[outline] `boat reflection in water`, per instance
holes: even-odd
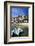
[[[23,29],[19,27],[14,26],[16,27],[12,27],[11,31],[10,35],[11,33],[11,37],[23,36],[28,36],[28,28],[25,28]]]
[[[15,35],[19,35],[20,32],[22,32],[24,31],[20,28],[19,28],[13,27],[15,28],[11,31],[11,35],[13,35],[14,32]]]

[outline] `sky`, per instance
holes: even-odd
[[[28,9],[30,8],[26,7],[20,7],[22,8],[16,7],[12,7],[14,8],[10,8],[10,14],[12,17],[16,17],[20,15],[28,16]]]

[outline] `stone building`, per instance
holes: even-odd
[[[16,17],[12,17],[10,18],[12,23],[14,22],[19,23],[28,23],[28,16],[20,16]]]

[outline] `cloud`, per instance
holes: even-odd
[[[13,17],[15,17],[19,15],[26,15],[24,16],[28,15],[28,7],[24,7],[20,8],[19,7],[17,8],[15,7],[14,9],[14,7],[9,10],[11,10],[10,13]]]

